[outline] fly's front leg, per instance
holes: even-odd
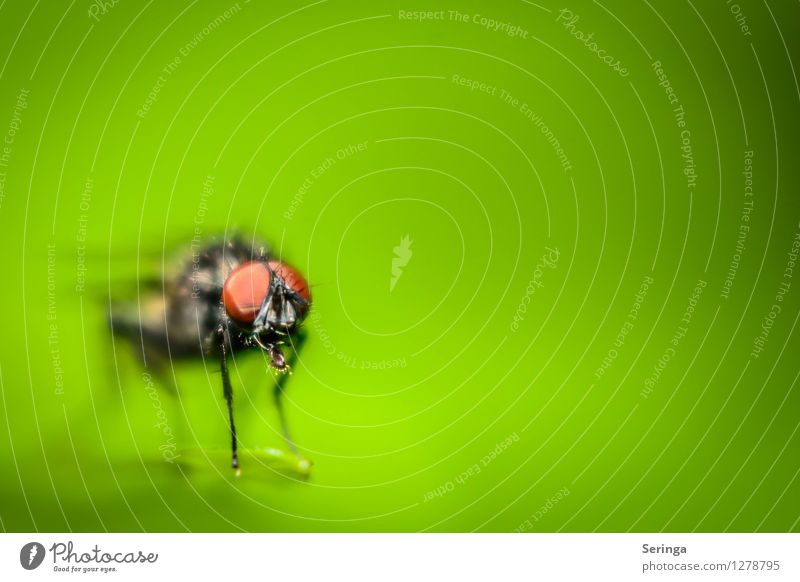
[[[304,334],[297,334],[293,339],[291,346],[292,349],[290,357],[291,365],[286,359],[282,351],[278,345],[271,345],[268,350],[271,360],[271,365],[282,374],[277,378],[273,392],[273,396],[278,413],[284,438],[291,452],[299,456],[297,448],[291,436],[285,414],[282,396],[285,389],[285,384],[289,377],[291,367],[297,358],[298,352],[305,338]]]
[[[237,437],[233,412],[233,394],[227,364],[226,350],[230,344],[228,340],[229,336],[226,330],[220,336],[221,371],[222,377],[224,395],[228,409],[231,440],[231,464],[233,468],[238,470],[239,466],[237,452]]]

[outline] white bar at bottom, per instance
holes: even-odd
[[[800,581],[800,534],[531,534],[0,534],[0,580],[187,580],[186,575],[197,575],[202,580],[286,580],[345,581],[498,580],[715,580]],[[36,568],[27,570],[40,557],[39,547],[44,547],[44,557]],[[31,551],[31,541],[42,545]]]

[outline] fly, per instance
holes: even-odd
[[[252,244],[236,239],[221,243],[212,243],[194,252],[191,259],[173,276],[162,280],[162,291],[143,298],[139,305],[112,304],[110,316],[111,329],[115,334],[141,346],[143,360],[159,368],[171,359],[208,357],[219,358],[223,392],[227,407],[231,440],[231,466],[238,470],[237,439],[233,408],[233,393],[228,366],[230,355],[244,350],[259,349],[266,354],[271,368],[283,374],[277,381],[274,394],[285,440],[293,453],[297,454],[297,449],[289,433],[281,401],[286,375],[290,368],[282,346],[291,347],[291,359],[295,358],[303,337],[300,325],[312,306],[308,283],[298,270],[270,254],[264,244]]]

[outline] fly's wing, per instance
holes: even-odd
[[[177,388],[171,375],[167,373],[169,362],[165,321],[165,299],[156,293],[146,294],[142,301],[137,303],[112,303],[109,307],[109,325],[115,337],[127,340],[142,366],[161,380],[164,386],[169,386],[172,393],[177,393]]]
[[[166,297],[157,293],[147,293],[142,296],[139,302],[119,302],[111,303],[109,307],[109,325],[115,336],[126,339],[135,344],[144,344],[159,350],[167,351]]]

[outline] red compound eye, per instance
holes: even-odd
[[[223,286],[223,303],[227,312],[232,318],[241,323],[252,323],[256,318],[261,307],[269,292],[271,280],[271,274],[264,262],[250,261],[240,265],[231,272]]]
[[[311,299],[308,284],[304,277],[295,269],[285,263],[277,261],[269,261],[269,268],[273,271],[275,275],[282,279],[285,283],[287,287],[302,297],[309,303]]]

